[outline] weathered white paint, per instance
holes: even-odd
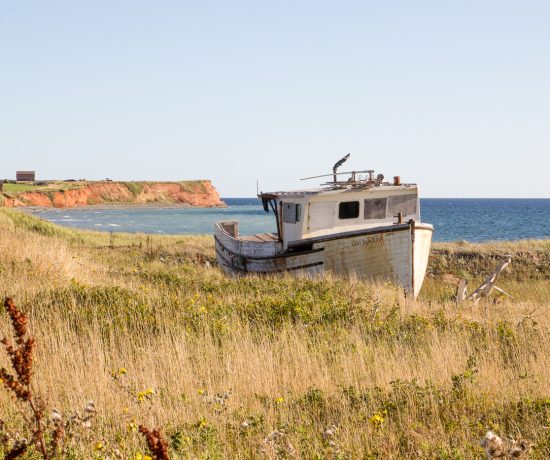
[[[416,298],[422,285],[427,266],[433,230],[432,225],[420,223],[420,209],[418,199],[418,187],[414,184],[393,185],[383,184],[377,186],[325,189],[296,192],[279,192],[269,195],[276,198],[279,209],[281,231],[279,237],[280,241],[262,241],[258,238],[240,238],[235,223],[217,223],[215,230],[217,259],[221,267],[228,273],[235,274],[251,272],[268,273],[288,272],[300,276],[309,276],[321,273],[331,273],[338,276],[377,280],[388,280],[398,284]],[[348,201],[359,201],[359,215],[350,219],[341,219],[339,215],[339,204]],[[373,218],[371,213],[365,214],[365,200],[381,200],[386,203],[383,216],[379,218]],[[283,208],[289,213],[288,203],[301,205],[300,217],[294,222],[283,222]],[[403,223],[399,223],[393,213],[397,209],[403,209],[402,215]],[[293,220],[288,214],[286,220]]]
[[[433,228],[428,224],[419,224],[413,227],[407,224],[388,232],[388,227],[382,227],[381,231],[359,236],[344,236],[312,244],[312,252],[296,255],[279,253],[282,257],[266,259],[253,259],[260,251],[249,252],[250,246],[230,247],[223,245],[224,237],[216,232],[216,249],[218,262],[227,273],[242,274],[247,272],[270,273],[287,272],[299,276],[310,276],[322,273],[331,273],[337,276],[346,277],[352,276],[361,279],[370,280],[391,281],[403,286],[406,292],[417,296],[425,274]],[[267,243],[252,243],[260,246]],[[218,229],[223,230],[219,225]]]
[[[416,213],[412,214],[403,214],[403,221],[411,220],[420,221],[420,214],[418,200],[418,187],[414,185],[407,186],[383,186],[365,189],[345,189],[326,192],[292,199],[284,196],[284,201],[291,201],[302,204],[306,211],[302,225],[300,234],[292,233],[297,236],[294,240],[332,234],[336,232],[352,231],[367,228],[373,228],[391,224],[397,221],[397,214],[390,213],[379,219],[364,219],[365,205],[365,200],[394,197],[402,195],[409,195],[417,200]],[[352,219],[339,219],[338,214],[339,203],[347,201],[359,201],[359,217]],[[292,240],[287,240],[285,246]]]
[[[417,298],[424,280],[425,275],[428,263],[433,231],[433,226],[428,224],[420,223],[415,225],[414,258],[414,297]]]
[[[335,227],[336,213],[336,201],[328,200],[309,200],[307,207],[307,214],[305,226],[305,229],[302,229],[302,237],[313,232],[321,230],[332,229]]]
[[[281,243],[277,241],[269,242],[257,242],[244,240],[230,235],[222,226],[222,222],[216,223],[215,234],[217,239],[223,247],[230,251],[246,257],[260,257],[273,256],[281,253],[282,249]]]

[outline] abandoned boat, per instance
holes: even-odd
[[[338,173],[337,169],[348,158],[349,154],[333,166],[332,180],[315,189],[258,194],[265,211],[274,213],[277,232],[243,236],[239,235],[238,221],[219,222],[215,223],[215,244],[218,263],[229,274],[288,272],[300,276],[312,276],[323,273],[329,273],[340,276],[395,282],[416,298],[423,283],[429,256],[433,226],[420,221],[420,207],[417,184],[401,183],[399,177],[394,177],[393,183],[384,182],[384,176],[380,174],[375,177],[372,170]],[[348,179],[338,180],[341,175],[348,175]],[[326,176],[316,176],[308,179]]]

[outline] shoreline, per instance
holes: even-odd
[[[154,204],[145,206],[141,205],[93,205],[68,208],[35,207],[15,208],[9,208],[12,210],[21,210],[23,213],[60,227],[77,231],[107,233],[113,232],[133,235],[138,234],[146,234],[172,236],[186,236],[190,235],[201,236],[212,236],[213,232],[176,232],[159,230],[155,231],[131,230],[127,227],[123,225],[104,223],[92,226],[82,226],[64,225],[64,223],[59,221],[52,221],[38,214],[42,212],[52,212],[61,213],[65,211],[78,210],[84,208],[89,211],[94,210],[121,210],[174,209],[226,209],[230,206],[222,207],[197,207],[185,205],[170,205]],[[445,240],[433,239],[432,246],[445,245],[451,245],[459,250],[469,246],[513,245],[527,243],[536,243],[544,245],[546,250],[546,245],[550,244],[550,237],[546,236],[539,236],[535,237],[524,237],[501,239],[496,238],[477,241],[478,240],[460,239]]]
[[[170,235],[212,235],[213,222],[225,220],[240,220],[240,234],[249,235],[272,230],[273,216],[264,213],[260,206],[251,206],[247,203],[244,207],[230,201],[230,205],[201,207],[180,203],[153,202],[143,203],[106,203],[70,207],[30,206],[11,208],[6,207],[6,211],[11,210],[18,211],[27,216],[37,217],[63,227],[75,230],[126,233],[146,233]],[[436,230],[432,243],[478,244],[483,243],[531,241],[543,241],[550,245],[550,233],[545,225],[546,219],[544,212],[548,209],[546,205],[538,205],[526,215],[539,219],[542,215],[541,225],[536,228],[529,226],[519,226],[521,222],[512,221],[507,225],[492,226],[494,219],[488,219],[481,215],[479,209],[472,207],[470,213],[466,212],[471,208],[457,211],[456,216],[444,207],[424,208],[423,221],[434,223]],[[488,208],[494,218],[501,216],[501,209]]]
[[[55,211],[88,210],[93,209],[97,210],[106,209],[169,209],[175,209],[179,208],[184,209],[225,209],[229,207],[227,205],[213,206],[196,206],[183,203],[133,203],[117,203],[109,204],[101,203],[103,204],[91,205],[84,205],[68,207],[42,206],[20,206],[9,208],[23,211],[27,210],[32,211]]]

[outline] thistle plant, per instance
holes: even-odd
[[[296,456],[296,451],[289,439],[286,432],[281,430],[276,429],[266,436],[263,441],[263,445],[258,451],[270,459],[291,458]]]
[[[66,438],[71,438],[75,436],[79,428],[90,429],[95,412],[95,406],[93,401],[89,401],[84,408],[82,415],[77,412],[66,421],[57,409],[53,409],[49,417],[45,417],[45,405],[42,399],[33,392],[31,386],[34,352],[36,343],[34,338],[27,333],[28,316],[19,310],[11,298],[5,298],[4,307],[8,313],[13,331],[12,341],[5,336],[0,340],[10,360],[12,369],[0,368],[0,382],[12,396],[26,408],[30,416],[22,414],[31,435],[29,440],[7,430],[4,423],[0,422],[1,442],[7,447],[6,460],[18,459],[33,447],[44,460],[51,460],[63,453],[62,446]]]
[[[139,425],[139,432],[144,436],[149,450],[154,460],[169,460],[168,451],[168,443],[159,430],[155,429],[151,430],[143,425]]]
[[[505,460],[506,459],[526,459],[528,455],[531,445],[526,439],[504,439],[495,434],[491,431],[488,431],[480,443],[486,454],[488,460],[499,459]]]
[[[28,315],[20,312],[11,298],[6,298],[4,306],[9,315],[13,331],[13,343],[6,336],[0,340],[10,360],[12,368],[11,372],[4,367],[0,368],[0,380],[6,390],[14,396],[16,400],[27,406],[31,414],[31,419],[27,419],[28,427],[32,434],[30,440],[19,440],[14,442],[6,455],[5,459],[15,459],[21,456],[32,446],[38,450],[44,459],[51,459],[53,450],[55,450],[63,435],[61,431],[57,430],[52,438],[52,446],[49,450],[44,437],[45,426],[43,401],[32,393],[31,386],[33,355],[35,347],[35,339],[27,334]]]

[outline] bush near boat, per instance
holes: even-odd
[[[291,278],[227,278],[216,267],[211,236],[157,236],[77,232],[4,208],[0,210],[0,284],[3,296],[13,296],[18,306],[30,314],[30,329],[38,344],[33,385],[51,411],[54,407],[66,418],[92,398],[98,411],[91,427],[65,445],[65,458],[113,458],[117,452],[124,458],[145,458],[147,447],[136,425],[161,427],[168,440],[170,458],[384,458],[457,459],[486,458],[478,442],[489,429],[502,436],[522,436],[534,444],[530,458],[542,459],[550,457],[550,326],[549,313],[550,241],[481,244],[435,243],[425,285],[417,302],[404,297],[396,286],[335,279],[302,280]],[[468,277],[472,284],[483,279],[500,256],[513,255],[511,270],[504,272],[498,284],[514,298],[492,298],[479,304],[455,307],[453,279]],[[6,391],[0,390],[0,418],[11,432],[29,437],[23,418]],[[6,337],[10,330],[6,314],[0,316],[0,333]],[[8,365],[5,355],[0,355],[0,367]]]

